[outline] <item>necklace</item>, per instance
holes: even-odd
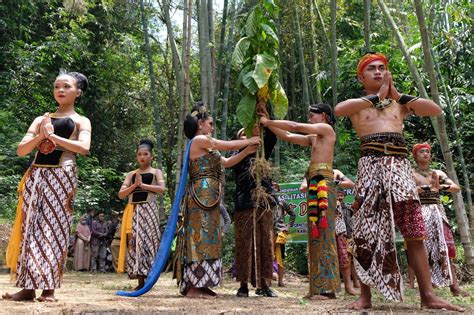
[[[423,176],[424,177],[426,177],[431,176],[432,172],[434,171],[429,168],[425,169],[422,169],[417,166],[415,168],[416,172]]]

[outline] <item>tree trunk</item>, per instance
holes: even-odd
[[[308,82],[307,77],[307,73],[304,58],[304,53],[302,40],[298,9],[297,4],[294,7],[296,18],[296,22],[294,19],[293,21],[296,25],[294,30],[296,33],[296,38],[298,47],[299,59],[300,69],[302,81],[303,99],[304,106],[305,110],[310,105],[309,92]]]
[[[364,0],[364,32],[365,48],[367,52],[370,51],[370,14],[371,4],[371,0]]]
[[[337,103],[337,54],[336,31],[336,11],[337,7],[336,0],[331,0],[330,4],[331,6],[331,47],[331,53],[332,58],[331,67],[331,72],[332,80],[331,78],[332,96],[332,106],[334,107]]]
[[[416,67],[413,63],[409,54],[408,49],[398,28],[390,14],[388,9],[383,0],[377,0],[396,38],[398,44],[410,69],[410,70],[422,98],[429,98],[428,94],[424,86],[420,75]],[[456,210],[456,216],[461,237],[461,241],[463,244],[467,264],[471,267],[474,263],[474,259],[472,251],[466,215],[463,203],[462,198],[458,198],[460,194],[453,194],[453,200]],[[453,166],[452,155],[450,151],[445,127],[444,116],[442,115],[436,117],[430,117],[436,134],[440,144],[447,168],[448,176],[452,179],[457,182],[457,177]],[[425,55],[425,58],[431,58],[431,55]]]
[[[207,26],[208,32],[206,39],[207,41],[207,54],[208,62],[207,73],[209,93],[209,105],[210,111],[213,117],[217,116],[216,115],[216,110],[214,101],[215,97],[215,50],[214,30],[213,7],[213,0],[207,0],[206,14],[208,18]],[[216,133],[216,129],[215,127],[214,136]]]
[[[317,103],[322,103],[321,87],[321,83],[319,79],[319,63],[318,59],[319,57],[317,53],[318,51],[317,47],[316,38],[315,25],[314,27],[315,21],[314,14],[313,1],[309,0],[310,12],[311,37],[312,41],[311,40],[312,45],[313,57],[314,66],[315,84],[316,99]]]
[[[472,238],[474,231],[474,209],[472,205],[472,198],[471,196],[472,192],[470,186],[469,175],[466,165],[462,147],[459,140],[459,134],[455,117],[454,116],[448,92],[442,75],[438,64],[435,59],[436,71],[438,75],[445,99],[446,105],[446,110],[447,110],[450,123],[453,129],[455,145],[458,153],[459,162],[460,162],[463,175],[464,188],[467,202],[467,206],[470,212],[469,217],[470,221],[471,237]],[[433,49],[432,50],[432,55],[435,56]]]
[[[224,65],[224,58],[225,38],[228,10],[228,0],[224,0],[223,14],[220,33],[220,37],[218,53],[216,65],[215,88],[214,104],[216,107],[216,112],[219,116],[219,110],[218,101],[222,90],[221,87],[222,83],[221,78],[222,72]]]
[[[323,33],[325,41],[329,49],[332,45],[331,46],[331,41],[330,39],[325,25],[324,20],[320,11],[317,3],[316,0],[312,0],[313,2],[313,7],[316,12],[319,21],[321,25],[321,29]]]
[[[161,7],[161,11],[165,20],[166,28],[171,49],[171,53],[173,65],[173,70],[174,70],[178,95],[178,102],[184,103],[182,98],[183,94],[182,87],[183,89],[183,79],[182,74],[181,63],[179,59],[179,55],[174,36],[173,26],[171,25],[170,8],[170,4],[169,0],[163,0]],[[181,164],[183,151],[182,148],[182,137],[183,139],[182,130],[184,128],[178,128],[178,153],[176,167],[176,173],[175,192],[178,188],[180,175],[181,173]],[[182,120],[180,116],[179,121],[181,127]]]
[[[208,58],[207,59],[208,46],[207,48],[208,43],[206,39],[208,35],[208,30],[207,26],[208,22],[208,18],[206,14],[207,10],[207,5],[206,0],[196,0],[197,8],[198,26],[199,48],[200,65],[201,93],[201,99],[208,107],[209,103],[209,90],[208,83],[209,81],[207,75],[208,75],[207,68],[209,65],[207,64]]]
[[[227,138],[227,124],[228,106],[228,102],[230,87],[230,74],[231,66],[230,57],[232,53],[232,45],[234,41],[235,12],[235,0],[232,0],[229,14],[230,18],[230,22],[229,33],[226,46],[226,54],[225,71],[224,80],[223,97],[222,116],[221,139],[226,140]]]
[[[429,77],[431,94],[434,101],[441,106],[441,102],[439,94],[435,69],[433,59],[431,53],[431,45],[426,27],[425,19],[423,10],[421,0],[414,0],[417,18],[422,40],[423,53],[425,62],[425,67]],[[461,192],[456,193],[452,193],[453,202],[456,210],[456,216],[461,237],[461,241],[464,247],[465,255],[467,264],[472,268],[474,268],[474,258],[471,245],[471,240],[469,232],[469,224]],[[449,146],[449,141],[446,129],[445,117],[441,115],[436,121],[438,127],[440,131],[440,142],[446,165],[448,175],[454,182],[459,183],[458,178],[456,173],[452,156]]]
[[[160,119],[160,113],[156,90],[156,82],[154,73],[153,62],[153,58],[149,39],[148,30],[148,21],[145,12],[144,4],[143,0],[141,0],[140,3],[141,16],[147,60],[150,83],[151,103],[152,103],[154,119],[154,127],[156,138],[157,156],[157,160],[158,168],[161,169],[163,168],[162,157],[162,142],[160,126],[161,126]],[[163,196],[159,195],[160,208],[159,211],[160,218],[165,219],[165,214],[163,208]]]

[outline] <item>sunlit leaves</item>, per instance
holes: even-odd
[[[274,114],[277,119],[282,119],[286,116],[288,109],[288,100],[285,92],[283,88],[279,82],[278,81],[273,91],[271,91],[270,95],[270,99],[273,106],[273,108]]]
[[[262,88],[265,84],[266,85],[272,73],[272,71],[276,69],[277,65],[275,58],[269,55],[264,53],[265,54],[259,54],[255,56],[255,69],[252,76],[257,84],[258,88]]]

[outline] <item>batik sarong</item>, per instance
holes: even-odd
[[[17,265],[17,277],[16,286],[26,289],[34,289],[51,290],[59,288],[66,263],[68,245],[71,227],[75,194],[77,182],[75,165],[56,167],[38,167],[32,166],[29,171],[22,194],[23,202],[22,209],[23,213],[22,232],[22,237],[20,245],[20,253]]]
[[[175,275],[178,281],[181,294],[186,295],[190,287],[200,288],[205,287],[211,287],[219,285],[222,277],[222,238],[220,222],[221,177],[222,172],[221,157],[218,151],[213,150],[195,160],[189,160],[189,181],[184,201],[183,218],[183,228],[178,237],[176,250],[177,254]]]
[[[333,178],[333,171],[331,166],[325,163],[316,163],[310,165],[307,173],[308,185],[307,203],[308,207],[308,244],[309,282],[309,296],[315,295],[334,294],[340,285],[339,269],[335,230],[335,223],[336,193]]]
[[[132,230],[131,236],[129,235],[127,251],[127,271],[130,279],[134,279],[138,276],[147,276],[150,271],[160,244],[159,215],[156,200],[152,200],[147,202],[134,204]]]
[[[361,144],[380,143],[382,148],[382,154],[378,154],[381,146],[372,145],[374,152],[363,151],[363,155],[358,162],[358,172],[357,176],[355,198],[353,206],[353,236],[350,244],[355,260],[355,267],[362,282],[367,285],[376,287],[388,300],[402,300],[402,280],[396,254],[395,237],[395,227],[396,225],[406,240],[423,240],[426,235],[419,201],[411,166],[406,156],[405,142],[402,135],[397,133],[382,133],[361,137]],[[399,155],[403,150],[399,148],[405,148],[405,155]]]
[[[434,285],[443,287],[451,285],[452,281],[448,250],[444,236],[443,229],[443,222],[440,211],[441,206],[439,203],[439,194],[436,192],[426,192],[420,193],[421,206],[427,236],[424,242],[428,257],[428,261],[431,269],[431,280]],[[428,195],[434,198],[433,203],[426,201],[427,198],[423,198]]]
[[[267,283],[271,282],[273,271],[274,252],[273,249],[273,215],[270,210],[259,208],[255,209],[248,209],[235,212],[234,216],[235,224],[235,252],[237,276],[236,279],[239,282],[250,283],[255,287],[262,287],[261,279],[265,279]],[[254,211],[256,216],[256,221],[255,236],[256,246],[254,249],[254,225],[253,221]],[[258,274],[256,279],[255,271]],[[255,259],[257,265],[255,268]]]
[[[348,248],[347,239],[347,230],[343,212],[342,205],[338,203],[336,207],[335,229],[336,233],[336,238],[339,266],[341,269],[346,268],[350,266],[350,259],[347,248]]]
[[[442,217],[443,223],[443,232],[444,236],[448,249],[448,254],[450,259],[452,259],[456,258],[456,251],[454,235],[450,224],[446,214],[445,209],[446,208],[443,207],[439,208],[441,217]]]

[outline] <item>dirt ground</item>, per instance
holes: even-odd
[[[175,282],[171,278],[171,273],[164,274],[151,291],[139,298],[128,298],[115,295],[116,290],[130,290],[136,285],[135,281],[129,281],[125,275],[70,272],[65,274],[62,288],[58,290],[56,296],[60,301],[53,303],[27,302],[16,302],[1,300],[0,305],[0,314],[150,314],[155,313],[178,314],[190,313],[195,314],[279,314],[283,313],[292,314],[328,313],[335,314],[357,314],[388,313],[392,314],[423,313],[438,314],[442,311],[428,311],[419,309],[419,298],[416,290],[406,290],[404,303],[390,303],[385,301],[378,295],[374,295],[374,308],[368,312],[350,312],[343,307],[355,299],[340,293],[338,298],[334,300],[318,301],[309,301],[302,298],[307,291],[308,283],[303,277],[289,275],[286,288],[276,288],[279,298],[267,298],[256,296],[252,290],[249,298],[238,298],[234,295],[239,285],[230,278],[225,278],[223,286],[216,289],[219,294],[218,298],[210,300],[196,299],[188,299],[179,295]],[[438,293],[453,302],[467,308],[467,313],[474,313],[474,298],[452,298],[447,289],[438,289]],[[7,292],[16,292],[17,288],[11,283],[9,274],[0,274],[0,294]],[[474,285],[462,287],[474,295]]]

